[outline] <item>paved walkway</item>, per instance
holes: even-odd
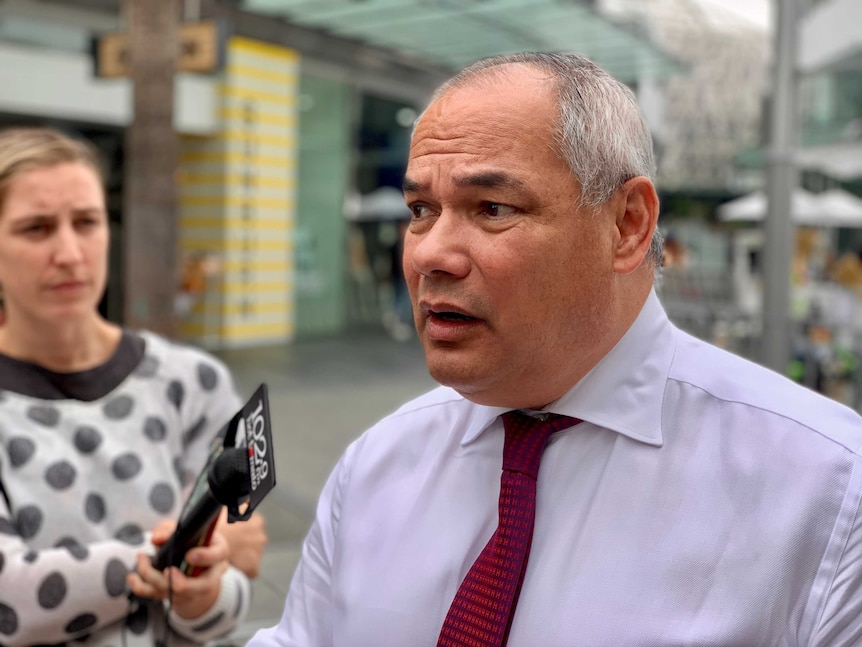
[[[275,624],[280,617],[286,592],[298,559],[301,543],[312,520],[317,498],[331,470],[348,444],[372,424],[407,400],[436,386],[427,372],[421,347],[415,338],[403,343],[394,342],[382,332],[355,333],[341,338],[306,341],[280,347],[225,351],[218,354],[232,370],[240,393],[247,398],[262,381],[268,385],[274,434],[277,486],[260,506],[266,517],[270,541],[263,560],[262,574],[254,583],[254,602],[247,621],[235,635],[233,642],[240,645],[259,628]]]

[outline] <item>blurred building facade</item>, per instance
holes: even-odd
[[[824,175],[846,185],[862,196],[862,28],[862,4],[856,0],[809,0],[805,3],[807,10],[801,19],[797,67],[801,75],[801,162],[804,168],[818,171]]]
[[[766,29],[713,5],[705,5],[698,0],[602,0],[605,11],[638,26],[656,43],[686,65],[686,73],[665,78],[658,91],[662,105],[662,117],[654,129],[658,155],[658,184],[662,191],[726,195],[750,190],[759,184],[760,178],[742,170],[733,163],[740,150],[758,145],[761,139],[762,101],[767,92],[770,43]]]
[[[569,49],[587,54],[637,90],[658,137],[662,111],[655,90],[668,75],[681,73],[684,67],[650,38],[604,10],[600,2],[546,3],[440,3],[405,0],[384,3],[340,1],[313,3],[290,0],[176,0],[185,22],[216,21],[219,27],[222,64],[213,74],[177,73],[172,120],[181,140],[176,178],[178,190],[176,213],[163,216],[177,228],[182,270],[177,290],[178,335],[214,349],[280,343],[298,336],[338,334],[351,326],[377,324],[385,313],[397,258],[398,229],[390,213],[360,215],[356,202],[382,188],[399,188],[413,121],[433,88],[459,66],[484,55],[530,49]],[[46,124],[89,137],[102,149],[109,163],[108,196],[113,237],[111,278],[103,309],[111,319],[122,320],[123,302],[133,298],[122,278],[125,132],[133,118],[129,79],[98,77],[93,45],[105,35],[124,31],[125,0],[1,0],[0,5],[0,125]],[[160,263],[159,250],[152,250],[152,263]]]

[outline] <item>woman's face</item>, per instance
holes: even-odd
[[[103,192],[99,178],[93,169],[82,163],[61,163],[24,172],[13,178],[7,188],[5,199],[0,207],[0,277],[8,321],[20,317],[35,322],[56,323],[94,314],[106,284],[109,232]]]

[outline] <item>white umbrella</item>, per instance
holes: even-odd
[[[818,204],[821,210],[822,220],[825,226],[846,227],[850,228],[862,227],[862,200],[849,192],[839,189],[830,189],[816,196]]]
[[[403,195],[400,190],[390,186],[384,186],[360,197],[355,215],[350,219],[364,221],[407,220],[411,218],[411,212],[405,203]]]
[[[794,191],[791,203],[791,212],[795,223],[802,226],[821,227],[862,227],[862,200],[843,190],[833,189],[817,195],[799,188]],[[725,222],[748,221],[762,221],[766,216],[768,205],[766,195],[761,191],[756,191],[750,194],[720,205],[717,210],[719,219]]]
[[[765,218],[768,206],[767,197],[763,191],[758,190],[752,193],[719,205],[717,212],[719,219],[725,222],[748,221],[760,221]],[[803,189],[799,188],[794,191],[791,201],[791,212],[797,224],[809,224],[809,222],[818,218],[820,212],[815,195]]]

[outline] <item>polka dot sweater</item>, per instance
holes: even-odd
[[[86,399],[34,397],[48,383],[28,370],[11,371],[24,387],[10,387],[10,367],[3,363],[5,389],[0,394],[0,645],[60,644],[74,640],[76,645],[114,647],[154,644],[166,639],[169,647],[206,642],[233,629],[247,611],[250,593],[249,581],[233,567],[223,576],[219,601],[200,618],[185,621],[169,611],[166,602],[129,601],[125,581],[139,551],[149,549],[148,533],[161,519],[177,519],[191,483],[205,463],[211,442],[241,404],[225,367],[218,360],[199,350],[175,344],[151,333],[124,334],[124,343],[135,339],[141,349],[132,362],[114,356],[100,375],[104,391]]]

